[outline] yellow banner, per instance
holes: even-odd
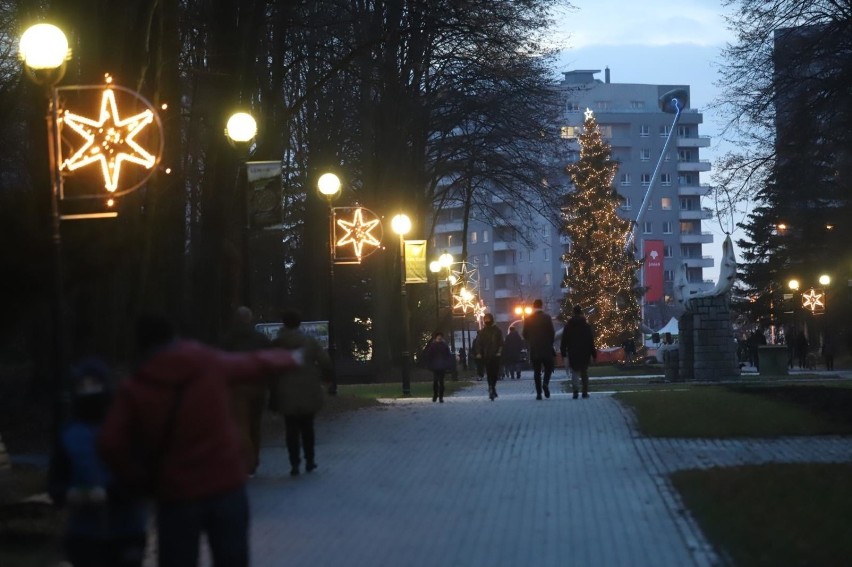
[[[425,283],[428,281],[427,270],[427,240],[404,240],[405,252],[405,264],[406,270],[405,279],[405,283]]]

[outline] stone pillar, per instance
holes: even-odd
[[[685,311],[678,322],[679,342],[679,379],[682,381],[690,381],[694,379],[694,366],[693,368],[694,354],[693,319],[693,314],[689,311]]]
[[[692,316],[692,345],[693,357],[692,364],[694,381],[719,381],[737,378],[741,375],[736,354],[736,347],[730,315],[728,294],[720,296],[691,298],[689,302],[689,312]]]

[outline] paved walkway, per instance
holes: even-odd
[[[634,429],[632,415],[608,394],[593,394],[589,400],[574,400],[561,392],[544,401],[535,401],[531,379],[498,382],[499,399],[489,402],[484,381],[438,405],[428,400],[400,400],[323,423],[318,427],[317,472],[291,479],[284,447],[268,447],[263,452],[261,469],[251,483],[253,567],[292,565],[346,566],[565,566],[570,565],[675,567],[712,565],[718,558],[685,510],[666,477],[675,469],[774,461],[852,461],[852,440],[840,438],[798,438],[758,441],[699,441],[640,438]]]

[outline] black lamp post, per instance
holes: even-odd
[[[335,257],[334,226],[334,214],[333,201],[339,196],[341,189],[341,182],[337,175],[330,173],[324,173],[318,180],[318,192],[328,201],[328,265],[329,269],[328,276],[328,342],[328,351],[333,367],[336,363],[335,356],[336,350],[334,318],[334,269]],[[332,382],[329,386],[329,395],[337,395],[336,372],[332,372]]]

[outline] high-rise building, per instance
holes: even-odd
[[[693,291],[712,289],[713,281],[704,279],[704,269],[713,267],[713,257],[704,255],[703,245],[713,243],[713,234],[703,230],[703,221],[712,218],[712,212],[701,204],[701,198],[709,194],[712,188],[701,183],[700,173],[710,171],[710,161],[700,158],[699,149],[709,147],[711,138],[698,134],[703,114],[688,107],[682,112],[656,178],[652,177],[673,121],[673,115],[662,111],[659,103],[661,95],[676,89],[689,92],[688,85],[611,84],[608,68],[604,80],[596,79],[597,70],[577,70],[565,72],[564,78],[556,87],[562,95],[564,112],[554,134],[561,137],[568,147],[569,160],[579,158],[578,135],[582,130],[586,108],[592,110],[606,140],[612,147],[613,157],[620,165],[613,184],[624,200],[621,212],[624,217],[635,221],[643,200],[650,189],[648,209],[635,233],[636,243],[640,248],[648,241],[656,241],[662,252],[662,287],[659,300],[645,302],[643,314],[645,324],[654,329],[680,313],[673,297],[673,284],[680,265],[685,265],[686,277]],[[540,236],[532,245],[522,242],[515,226],[492,226],[472,217],[466,236],[462,232],[462,208],[444,208],[438,216],[432,246],[439,253],[446,250],[458,257],[462,249],[462,238],[468,238],[468,259],[479,271],[479,293],[487,308],[504,327],[516,319],[515,308],[541,297],[550,313],[557,315],[563,295],[561,284],[565,268],[560,258],[568,243],[559,233],[560,219],[542,216],[533,222],[533,233]],[[512,204],[494,196],[494,207],[511,209]]]

